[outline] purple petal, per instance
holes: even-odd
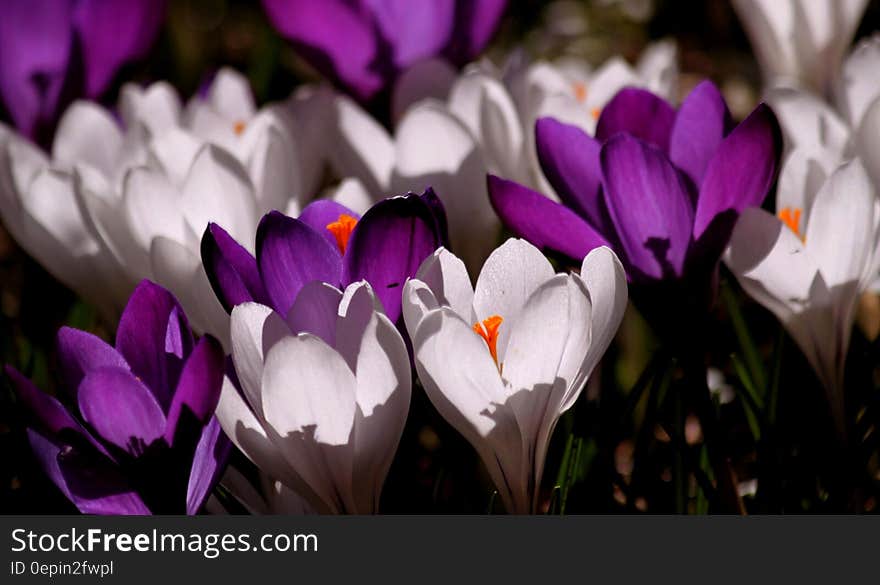
[[[489,42],[497,29],[507,4],[507,0],[457,0],[456,20],[450,44],[446,52],[448,58],[457,65],[462,65],[470,61],[479,54]]]
[[[298,218],[301,221],[326,238],[331,245],[337,246],[337,242],[334,235],[327,228],[328,225],[338,221],[343,214],[358,220],[360,219],[360,215],[343,205],[331,200],[324,199],[314,201],[305,207]]]
[[[445,208],[441,200],[436,194],[432,187],[427,187],[425,191],[421,196],[422,201],[430,208],[435,221],[435,228],[441,240],[441,245],[447,248],[450,247],[448,231],[448,222]]]
[[[168,414],[165,429],[165,440],[169,445],[177,446],[177,440],[192,438],[183,431],[185,425],[196,425],[199,434],[213,415],[219,399],[225,365],[225,356],[219,342],[208,334],[200,340],[190,355],[183,368]]]
[[[307,332],[319,337],[332,347],[336,346],[336,333],[338,310],[342,294],[339,290],[325,283],[313,281],[302,288],[285,320],[293,334]]]
[[[437,249],[442,243],[433,209],[420,195],[410,194],[383,200],[369,209],[358,223],[351,236],[344,259],[343,280],[344,285],[363,279],[370,283],[376,295],[382,302],[387,316],[395,323],[400,316],[402,287],[408,277],[414,276],[423,260]]]
[[[71,20],[72,4],[67,0],[10,0],[3,3],[3,13],[0,19],[0,95],[12,120],[22,133],[34,138],[40,125],[49,123],[54,119],[69,66],[73,35]]]
[[[729,131],[731,124],[731,117],[725,101],[719,90],[712,82],[707,80],[702,82],[695,87],[681,105],[676,116],[670,139],[670,160],[689,177],[694,187],[698,188],[702,181],[706,168],[719,145]]]
[[[216,418],[212,418],[203,431],[194,456],[187,489],[187,514],[193,515],[198,513],[221,477],[232,449],[232,443],[223,432]]]
[[[316,280],[336,285],[340,282],[342,267],[341,257],[337,247],[331,244],[320,234],[302,222],[274,211],[265,215],[259,225],[256,238],[256,249],[257,261],[266,291],[274,309],[281,315],[286,315],[304,284]]]
[[[627,133],[668,152],[671,132],[675,118],[675,110],[666,100],[646,90],[637,88],[625,88],[616,94],[614,98],[603,109],[597,122],[596,137],[602,143],[618,133]]]
[[[361,5],[370,12],[373,19],[385,42],[389,45],[393,62],[397,69],[404,69],[420,60],[432,57],[444,49],[449,42],[456,15],[456,0],[433,0],[429,2],[414,2],[410,0],[361,0]]]
[[[609,140],[603,147],[600,155],[606,200],[623,250],[629,276],[635,278],[642,276],[656,279],[681,275],[686,254],[690,241],[693,213],[686,183],[661,150],[629,135],[621,134]]]
[[[169,372],[166,349],[173,340],[173,334],[169,339],[169,326],[180,327],[179,320],[184,314],[178,302],[172,294],[158,285],[148,280],[142,280],[132,294],[120,320],[116,340],[116,347],[128,363],[133,374],[143,381],[155,394],[159,403],[165,409],[170,402],[174,372]]]
[[[717,214],[730,210],[739,212],[748,207],[761,205],[774,180],[782,145],[781,133],[776,117],[770,108],[762,103],[722,141],[708,165],[699,192],[693,230],[694,239],[700,239]],[[726,227],[728,237],[730,232],[729,222],[723,222]]]
[[[4,369],[5,373],[11,382],[18,398],[22,404],[34,417],[43,431],[49,435],[56,436],[68,431],[89,439],[88,434],[80,424],[58,400],[40,390],[27,378],[8,364]],[[67,441],[72,438],[70,434],[65,433]]]
[[[563,203],[595,226],[605,229],[608,224],[607,212],[601,199],[601,170],[599,162],[600,143],[575,126],[562,123],[552,118],[541,118],[535,123],[537,152],[542,169]]]
[[[381,61],[379,39],[369,15],[360,13],[343,0],[263,0],[263,6],[273,25],[284,36],[290,40],[301,55],[323,74],[342,86],[362,101],[369,101],[383,88],[393,72],[389,63]]]
[[[228,313],[235,305],[250,301],[256,301],[264,304],[268,303],[268,297],[258,270],[256,260],[248,251],[231,237],[225,230],[215,223],[210,223],[204,232],[201,243],[201,254],[204,267],[215,294]]]
[[[539,248],[562,254],[578,263],[593,249],[599,246],[608,245],[607,241],[582,218],[569,209],[532,190],[513,182],[489,175],[487,179],[488,191],[492,205],[504,223],[514,234],[527,240]]]
[[[114,348],[98,337],[90,333],[69,327],[62,327],[57,333],[57,342],[59,365],[65,386],[72,396],[76,396],[77,388],[85,375],[91,370],[106,366],[124,369],[130,369],[125,360]]]
[[[86,95],[93,98],[98,97],[107,87],[118,69],[127,62],[144,56],[152,45],[158,34],[165,12],[165,0],[127,0],[123,2],[109,2],[105,0],[78,0],[73,17],[83,55],[86,72]]]
[[[160,406],[153,394],[139,379],[126,370],[107,368],[102,368],[89,373],[81,383],[78,398],[79,408],[83,418],[102,439],[135,457],[141,456],[149,446],[162,437],[165,431],[166,419]]]

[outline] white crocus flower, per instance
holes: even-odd
[[[758,208],[747,209],[738,219],[724,260],[745,291],[754,299],[777,316],[808,359],[826,390],[836,428],[841,436],[845,435],[846,424],[843,393],[844,369],[857,297],[866,289],[878,270],[880,233],[880,204],[864,169],[857,159],[835,169],[813,194],[816,179],[803,180],[806,190],[796,193],[788,192],[780,179],[780,209],[778,217]],[[811,172],[823,173],[814,167]]]
[[[484,462],[509,513],[535,512],[547,448],[558,418],[575,403],[588,378],[615,335],[627,303],[626,277],[619,260],[605,247],[594,250],[584,259],[580,275],[555,274],[550,262],[532,245],[522,240],[510,239],[490,255],[473,289],[463,262],[443,248],[424,261],[415,279],[410,279],[404,287],[403,314],[413,345],[415,365],[427,395],[442,416],[472,444]]]
[[[734,0],[733,4],[749,38],[764,76],[766,85],[770,87],[780,86],[801,88],[823,96],[831,95],[833,82],[840,73],[842,61],[865,10],[868,0]]]
[[[376,513],[381,490],[404,427],[411,395],[411,371],[408,353],[401,335],[381,310],[370,286],[363,281],[349,286],[344,293],[327,284],[315,281],[303,288],[288,315],[284,318],[263,305],[248,302],[234,308],[231,321],[232,357],[242,392],[227,383],[223,390],[216,414],[226,434],[265,474],[303,496],[316,511],[338,513]]]

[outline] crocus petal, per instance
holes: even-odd
[[[83,379],[79,389],[78,398],[79,408],[84,420],[91,426],[102,439],[134,457],[142,455],[150,445],[163,436],[166,428],[166,419],[162,409],[151,391],[136,377],[130,371],[112,368],[102,368],[91,372]]]
[[[840,110],[844,112],[851,127],[858,128],[868,107],[874,102],[880,93],[873,79],[874,73],[880,60],[880,36],[875,34],[860,41],[844,63],[837,98]]]
[[[731,117],[725,101],[718,88],[711,81],[705,80],[695,87],[681,105],[676,116],[670,139],[670,160],[689,177],[695,187],[701,185],[704,173],[714,153],[726,135],[731,124]]]
[[[432,58],[419,61],[415,63],[402,72],[395,81],[391,100],[392,118],[395,122],[400,120],[408,108],[414,104],[425,99],[445,100],[456,80],[457,72],[445,59]]]
[[[747,207],[760,206],[776,176],[776,167],[782,147],[782,137],[775,115],[766,105],[761,104],[722,141],[709,164],[702,182],[694,222],[694,239],[699,239],[716,216],[728,210],[739,212]]]
[[[589,251],[598,246],[606,245],[606,240],[583,219],[570,209],[534,191],[516,183],[489,175],[487,181],[490,199],[494,208],[506,226],[516,235],[524,238],[539,248],[562,254],[576,261],[584,257]]]
[[[88,163],[109,176],[115,169],[116,160],[122,147],[123,137],[118,125],[109,112],[92,102],[76,101],[67,109],[59,122],[52,148],[53,159],[59,163],[72,164],[79,162]]]
[[[188,483],[186,511],[189,515],[197,514],[220,479],[233,445],[223,432],[221,427],[216,418],[212,417],[202,433],[193,458],[193,462]]]
[[[200,436],[202,429],[213,415],[220,395],[225,364],[225,357],[222,348],[217,340],[208,335],[200,339],[184,365],[170,406],[167,413],[167,423],[165,429],[165,439],[168,444],[176,447],[180,440],[188,441]]]
[[[246,77],[233,69],[224,66],[216,74],[209,87],[205,98],[216,112],[226,119],[234,121],[247,121],[252,118],[256,109],[250,85]]]
[[[877,99],[868,109],[863,118],[863,123],[855,133],[854,140],[857,150],[861,155],[865,167],[875,184],[880,185],[880,158],[877,154],[880,150],[880,99]]]
[[[258,211],[262,213],[274,210],[283,210],[290,201],[301,202],[309,193],[305,192],[302,179],[303,174],[300,168],[299,150],[280,116],[267,108],[258,114],[248,125],[238,141],[236,153],[243,162],[253,183]]]
[[[258,416],[262,416],[262,401],[260,389],[265,355],[276,342],[285,336],[289,335],[290,331],[282,318],[269,307],[256,303],[245,303],[233,308],[230,322],[232,353],[236,373],[246,399]]]
[[[263,0],[263,5],[273,25],[286,37],[324,74],[341,84],[360,99],[366,101],[372,98],[383,86],[385,72],[373,67],[379,52],[378,39],[371,22],[346,2],[339,0],[316,2],[305,0]]]
[[[681,274],[691,235],[693,212],[687,186],[682,177],[660,150],[628,135],[617,135],[604,145],[600,156],[604,179],[605,197],[624,252],[630,279],[642,275],[655,278]]]
[[[474,290],[465,266],[461,260],[445,248],[440,248],[424,260],[415,277],[426,285],[439,303],[450,307],[466,321],[471,321],[475,320],[473,309]]]
[[[271,427],[272,437],[288,461],[329,507],[341,511],[354,508],[353,495],[351,490],[353,449],[351,441],[356,409],[355,395],[356,379],[342,358],[319,338],[307,334],[280,340],[267,354],[262,382],[263,416]]]
[[[360,219],[360,215],[340,203],[327,199],[315,200],[304,208],[298,219],[326,238],[329,243],[334,246],[339,246],[333,233],[326,227],[330,224],[338,221],[343,214],[358,220]]]
[[[333,146],[328,153],[329,162],[338,175],[344,177],[357,177],[374,197],[384,196],[389,189],[396,159],[394,142],[384,127],[364,110],[348,97],[340,95],[335,98],[333,106],[336,125]]]
[[[400,300],[403,286],[407,277],[415,275],[422,261],[442,244],[433,211],[418,195],[410,194],[384,200],[373,206],[358,223],[350,237],[347,251],[344,257],[343,282],[347,284],[360,280],[365,280],[370,283],[384,307],[386,314],[395,323],[400,316]]]
[[[85,375],[91,370],[105,366],[128,369],[128,364],[119,352],[101,339],[91,333],[68,327],[62,327],[57,333],[57,341],[59,364],[66,388],[75,395],[77,387]]]
[[[575,126],[559,122],[552,118],[542,118],[537,121],[535,128],[538,158],[545,175],[563,203],[598,228],[603,229],[608,227],[609,222],[604,205],[601,200],[601,171],[599,163],[600,143]]]
[[[295,334],[305,332],[318,336],[332,348],[336,345],[337,312],[343,295],[341,291],[332,285],[318,281],[312,281],[302,288],[285,319],[291,331]]]
[[[399,69],[403,69],[416,62],[436,54],[448,43],[454,21],[456,0],[435,0],[429,3],[415,4],[406,0],[379,1],[367,0],[362,5],[368,8],[379,32],[388,44],[394,65]]]
[[[340,281],[342,266],[339,250],[323,236],[302,222],[285,216],[277,212],[270,212],[261,219],[257,232],[257,261],[266,291],[273,306],[281,315],[286,315],[302,287],[310,281],[317,280],[334,284]]]
[[[668,153],[671,133],[675,119],[675,110],[666,100],[646,90],[635,88],[626,88],[619,92],[603,109],[597,123],[596,132],[596,139],[603,142],[618,133],[627,133],[659,148]]]
[[[179,122],[181,110],[180,98],[172,85],[164,81],[160,81],[143,88],[131,83],[127,83],[120,89],[119,106],[119,112],[126,127],[131,127],[137,124],[144,124],[154,135],[159,134],[176,126]]]
[[[468,62],[481,52],[491,39],[497,28],[507,5],[507,0],[457,0],[456,20],[451,41],[446,53],[453,62],[458,63]]]
[[[261,279],[255,258],[242,246],[237,242],[219,225],[210,223],[204,232],[201,244],[201,256],[208,278],[217,297],[229,313],[235,305],[249,301],[268,302],[268,297]]]

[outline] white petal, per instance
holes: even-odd
[[[291,334],[290,330],[278,314],[268,307],[255,302],[247,302],[233,307],[230,320],[231,354],[237,375],[246,399],[256,414],[261,417],[263,412],[261,390],[264,359],[269,350],[282,338]]]
[[[869,107],[864,116],[861,126],[855,131],[854,140],[857,153],[862,160],[868,173],[875,185],[880,185],[880,98]]]
[[[186,225],[180,205],[180,195],[163,174],[146,168],[134,168],[127,174],[123,184],[123,209],[132,239],[139,245],[145,258],[155,237],[164,236],[181,243],[188,242],[197,235]]]
[[[210,222],[215,222],[228,231],[230,235],[252,253],[257,221],[253,187],[240,163],[226,151],[212,145],[206,145],[197,155],[183,185],[180,204],[184,216],[194,233],[201,235]]]
[[[456,71],[445,59],[439,58],[421,60],[402,72],[396,80],[392,94],[392,119],[398,121],[409,107],[426,98],[445,100],[456,78]]]
[[[463,262],[457,257],[446,249],[441,247],[423,261],[415,277],[429,288],[438,303],[452,308],[463,319],[467,321],[476,321],[476,316],[473,309],[474,290]]]
[[[810,147],[823,147],[833,152],[842,153],[849,137],[849,129],[840,117],[826,104],[818,98],[807,92],[787,89],[778,89],[767,93],[766,100],[771,106],[779,121],[784,135],[787,150],[798,146]]]
[[[202,148],[202,143],[186,131],[174,128],[152,139],[149,149],[149,155],[151,159],[151,164],[164,172],[168,177],[171,183],[177,187],[182,185],[196,156]]]
[[[319,337],[332,347],[336,345],[337,312],[343,293],[330,284],[318,281],[312,281],[302,287],[285,319],[290,330],[295,334],[305,332],[310,333]]]
[[[392,139],[381,125],[348,97],[340,95],[336,97],[334,105],[338,136],[333,148],[328,152],[330,163],[340,177],[356,176],[374,197],[388,196],[395,160],[395,148]]]
[[[307,195],[315,193],[318,189],[324,173],[329,150],[336,148],[338,143],[334,138],[334,133],[326,130],[333,127],[335,114],[334,93],[329,86],[313,86],[305,85],[299,87],[288,100],[279,106],[286,115],[285,120],[290,124],[290,135],[296,140],[298,165],[301,171],[301,180],[303,192]]]
[[[361,181],[353,177],[350,177],[342,180],[339,184],[328,196],[328,198],[346,207],[362,216],[375,202],[366,189]]]
[[[178,125],[181,112],[181,101],[175,89],[168,82],[160,81],[143,88],[129,82],[123,86],[120,92],[119,110],[125,125],[129,127],[139,124],[143,124],[156,136]]]
[[[880,37],[876,33],[870,37],[861,41],[846,60],[843,69],[837,99],[840,108],[846,117],[851,127],[858,128],[868,107],[880,96],[880,90],[875,78],[876,73],[880,67]]]
[[[428,312],[438,308],[440,306],[431,289],[422,281],[415,279],[407,279],[402,294],[402,313],[407,331],[410,338],[414,337],[416,331],[421,321]]]
[[[53,159],[59,163],[69,165],[79,162],[88,163],[109,176],[114,170],[116,158],[122,147],[122,134],[116,122],[108,112],[96,104],[78,100],[70,106],[60,120],[53,145]]]
[[[793,210],[801,210],[801,215],[799,227],[802,233],[808,221],[816,195],[838,162],[836,154],[820,146],[812,147],[795,147],[788,156],[783,164],[778,180],[776,209],[780,211],[786,208]]]
[[[218,71],[208,90],[207,99],[215,111],[228,120],[233,121],[248,121],[253,116],[256,109],[250,86],[246,78],[240,73],[232,69],[225,67]]]
[[[356,381],[352,372],[338,354],[317,337],[307,334],[282,339],[269,352],[266,358],[262,384],[264,416],[271,427],[271,435],[290,464],[331,509],[341,511],[354,509],[352,490],[353,449],[351,442],[356,408],[355,397]]]
[[[352,371],[356,371],[361,342],[365,330],[376,312],[382,312],[381,305],[367,281],[359,281],[347,286],[338,304],[338,319],[336,323],[335,342],[336,349],[346,362]]]
[[[490,204],[485,183],[486,167],[477,144],[468,129],[440,103],[425,101],[409,109],[396,131],[397,175],[394,183],[396,192],[414,191],[419,192],[430,186],[443,202],[448,219],[451,243],[468,266],[475,270],[487,256],[497,237],[501,225]]]
[[[237,153],[247,168],[248,174],[253,182],[259,214],[273,210],[285,210],[290,199],[301,201],[308,195],[302,191],[297,153],[292,138],[280,119],[274,113],[266,112],[258,115],[248,126],[240,138]]]
[[[499,330],[499,336],[497,345],[499,360],[503,361],[510,333],[522,309],[530,295],[540,286],[554,276],[554,271],[550,263],[539,250],[525,240],[510,238],[492,253],[485,263],[477,281],[474,296],[474,308],[477,320],[481,321],[496,314],[504,320]]]

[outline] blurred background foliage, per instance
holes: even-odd
[[[807,363],[768,312],[746,299],[730,275],[722,274],[722,292],[713,317],[713,337],[705,361],[718,369],[713,397],[737,494],[733,505],[750,512],[876,511],[880,477],[875,427],[880,409],[877,365],[880,348],[869,337],[876,337],[878,300],[866,299],[860,327],[854,330],[849,367],[851,395],[865,433],[859,453],[842,456],[833,446],[824,396]],[[658,365],[666,362],[644,321],[631,309],[613,346],[580,402],[562,420],[553,441],[544,480],[546,509],[550,512],[673,512],[738,511],[723,502],[723,482],[716,481],[695,415],[687,412],[685,424],[677,425],[674,401],[664,399],[682,383],[682,368]],[[664,38],[675,39],[679,52],[681,96],[703,78],[711,78],[721,87],[736,118],[746,115],[760,98],[760,76],[748,42],[728,0],[513,0],[487,56],[499,63],[517,46],[532,58],[579,57],[595,67],[617,53],[633,62],[647,43]],[[220,66],[232,66],[248,76],[258,103],[286,98],[298,84],[319,79],[270,26],[258,2],[238,0],[170,0],[165,26],[149,58],[122,70],[102,100],[112,108],[122,82],[166,79],[186,98],[196,92]],[[54,392],[54,336],[58,327],[69,324],[112,340],[115,324],[102,321],[96,309],[77,299],[17,247],[0,225],[0,359],[31,375],[39,387]],[[406,433],[382,497],[384,512],[498,512],[490,486],[469,445],[436,415],[422,392],[416,392]],[[72,513],[76,511],[33,464],[23,431],[23,421],[8,387],[4,387],[0,401],[0,513]],[[880,0],[871,1],[856,38],[880,28]],[[837,489],[837,483],[857,485],[856,493]],[[685,428],[685,437],[669,436],[669,428]],[[842,480],[853,473],[859,475],[853,483]],[[240,455],[234,463],[247,465]]]

